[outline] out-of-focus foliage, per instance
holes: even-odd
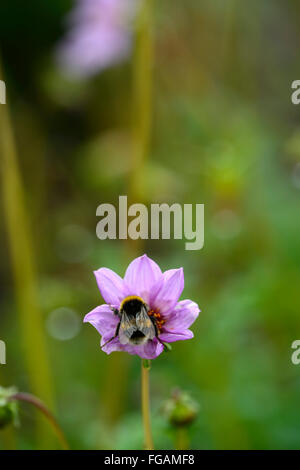
[[[299,46],[300,30],[300,4],[292,0],[252,1],[251,7],[235,0],[163,0],[154,2],[155,16],[155,53],[152,139],[146,171],[145,200],[153,202],[205,203],[205,247],[198,252],[184,250],[184,241],[148,241],[142,249],[164,269],[183,266],[185,273],[184,298],[194,299],[203,310],[193,328],[194,340],[175,343],[171,353],[163,355],[153,362],[151,370],[151,391],[154,440],[157,448],[174,448],[174,441],[161,407],[176,386],[188,391],[201,407],[201,413],[189,429],[191,448],[270,448],[300,448],[300,367],[291,363],[291,343],[300,337],[299,293],[300,277],[300,171],[300,108],[291,104],[291,82],[300,78]],[[48,343],[59,420],[73,448],[141,448],[143,438],[139,408],[140,360],[118,353],[108,357],[100,350],[98,332],[81,322],[85,314],[102,302],[92,271],[106,265],[122,275],[132,256],[131,248],[123,241],[99,241],[96,236],[96,207],[103,202],[117,203],[119,195],[128,193],[131,147],[131,60],[104,71],[90,80],[71,82],[62,77],[55,63],[54,51],[64,32],[64,19],[72,1],[2,0],[0,6],[0,48],[29,215],[33,232],[35,253],[38,263],[39,297]],[[0,236],[1,267],[0,337],[7,345],[7,364],[0,367],[1,386],[15,384],[21,391],[28,388],[6,232],[3,225]],[[20,416],[21,426],[16,430],[18,448],[35,448],[34,419],[29,412]],[[5,447],[5,440],[0,433],[0,446]]]
[[[7,426],[13,424],[17,424],[18,420],[18,407],[16,401],[10,400],[10,397],[16,393],[16,389],[14,387],[5,389],[4,387],[0,387],[0,429],[4,429]]]

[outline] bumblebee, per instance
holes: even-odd
[[[121,344],[141,345],[154,338],[157,337],[159,332],[156,323],[155,317],[149,315],[150,309],[143,299],[137,296],[127,296],[122,302],[119,309],[112,308],[112,310],[120,319],[114,336],[102,346],[102,348],[111,341],[117,337],[118,337]]]

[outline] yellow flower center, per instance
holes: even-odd
[[[155,319],[156,324],[159,331],[160,332],[162,328],[162,327],[165,323],[165,320],[164,320],[159,312],[152,309],[151,308],[148,313],[149,316],[153,316]]]

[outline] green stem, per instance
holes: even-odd
[[[12,425],[8,425],[3,431],[2,429],[0,435],[1,435],[4,446],[4,450],[15,450],[17,447],[15,435],[15,431],[13,426]]]
[[[3,449],[6,450],[15,450],[17,447],[15,432],[15,429],[13,425],[9,425],[11,426],[6,426],[5,428],[0,430],[0,439],[3,443]],[[0,384],[6,381],[4,379],[5,375],[4,370],[0,368]]]
[[[134,56],[133,65],[133,145],[131,178],[129,186],[129,203],[142,202],[147,199],[145,173],[146,160],[148,157],[151,131],[152,109],[152,97],[154,53],[152,27],[152,0],[143,0],[137,20],[135,52]],[[149,379],[150,361],[142,360],[141,381],[141,390],[142,410],[145,445],[145,449],[150,450],[154,449],[151,427],[150,412]],[[135,241],[134,252],[142,251],[142,241],[139,240]]]
[[[19,327],[23,342],[25,362],[32,392],[41,397],[53,408],[54,403],[50,370],[47,354],[47,348],[43,325],[42,315],[40,309],[37,288],[37,279],[35,265],[33,245],[28,214],[25,201],[25,193],[18,161],[16,147],[9,113],[8,104],[0,105],[0,165],[2,180],[3,207],[11,256],[12,269],[15,282],[15,289],[18,307],[19,321]],[[42,446],[45,445],[43,429],[38,429],[37,433]]]
[[[34,406],[40,411],[42,412],[47,419],[51,425],[61,445],[64,450],[69,450],[70,448],[67,442],[63,432],[57,421],[53,415],[43,402],[33,395],[28,393],[18,392],[10,397],[10,400],[15,400],[23,402],[29,403]]]
[[[189,441],[188,432],[185,426],[180,426],[176,428],[176,450],[188,450],[190,446],[189,445]]]
[[[131,158],[131,168],[130,177],[128,183],[128,192],[129,204],[147,199],[145,180],[144,176],[145,170],[145,165],[148,155],[151,130],[151,121],[152,85],[153,77],[152,73],[153,65],[152,10],[152,0],[143,0],[139,12],[136,24],[136,37],[133,61],[132,78],[132,100],[133,104],[132,113],[132,129],[133,146]],[[127,390],[126,386],[127,374],[129,363],[129,359],[117,355],[112,357],[106,379],[106,386],[102,394],[101,404],[106,409],[109,424],[114,424],[121,413],[124,402],[124,394]],[[143,252],[143,239],[136,240],[126,239],[126,252],[129,259],[136,257]]]
[[[152,23],[152,0],[144,0],[141,4],[136,26],[136,39],[133,63],[133,146],[131,176],[129,196],[129,202],[136,202],[145,198],[145,164],[148,156],[151,131],[152,109],[153,68],[154,59],[153,46]]]
[[[150,361],[146,361],[142,360],[141,383],[142,412],[143,420],[145,447],[146,450],[153,450],[154,448],[151,428],[150,411],[149,383]]]

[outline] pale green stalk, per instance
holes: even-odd
[[[146,163],[149,156],[149,151],[151,131],[152,113],[152,99],[153,77],[154,53],[152,13],[153,4],[151,0],[144,0],[138,17],[136,43],[133,65],[133,145],[131,176],[129,190],[129,203],[137,203],[147,202],[146,186]],[[145,449],[150,450],[154,449],[151,427],[149,386],[149,381],[150,361],[142,360],[141,377],[141,394]],[[142,250],[142,239],[139,243],[135,242],[133,249],[135,256],[141,254]]]
[[[30,387],[34,394],[40,397],[53,409],[54,403],[48,357],[43,322],[38,299],[37,284],[37,279],[29,220],[25,199],[24,190],[17,157],[16,147],[7,104],[0,106],[0,150],[1,186],[3,198],[4,220],[7,230],[7,236],[9,244],[13,276],[14,277],[18,316],[14,316],[14,311],[10,312],[12,322],[17,322],[23,346],[24,356],[25,368],[25,372],[28,377]],[[44,427],[38,419],[38,437],[41,445],[45,445],[44,436]]]
[[[188,450],[190,447],[189,439],[188,430],[186,426],[178,426],[175,432],[176,434],[175,439],[176,437],[176,450]]]
[[[145,189],[145,167],[149,151],[149,146],[151,130],[151,123],[152,111],[151,107],[152,99],[153,67],[152,0],[144,0],[140,7],[136,23],[136,38],[134,52],[132,74],[132,100],[133,104],[132,111],[132,124],[133,128],[132,137],[133,144],[132,151],[131,170],[128,185],[128,193],[129,203],[136,202],[143,202],[147,197]],[[119,416],[126,398],[126,380],[129,363],[129,358],[124,358],[119,355],[115,355],[111,360],[106,378],[106,384],[103,397],[105,403],[109,421],[113,423]],[[142,253],[142,240],[131,241],[129,238],[126,242],[126,250],[130,260]]]
[[[144,433],[144,448],[147,450],[153,450],[154,448],[151,426],[150,401],[149,379],[150,365],[150,361],[144,360],[142,358],[141,381],[141,391],[142,413]]]
[[[146,197],[145,191],[146,165],[147,159],[149,155],[149,148],[151,132],[152,110],[153,67],[154,61],[153,32],[152,15],[152,0],[144,0],[141,6],[136,25],[136,40],[133,63],[133,146],[131,172],[131,176],[129,186],[129,202],[142,202]]]
[[[11,424],[4,429],[0,431],[0,438],[3,443],[3,449],[6,450],[14,450],[17,448],[15,432],[13,425]]]

